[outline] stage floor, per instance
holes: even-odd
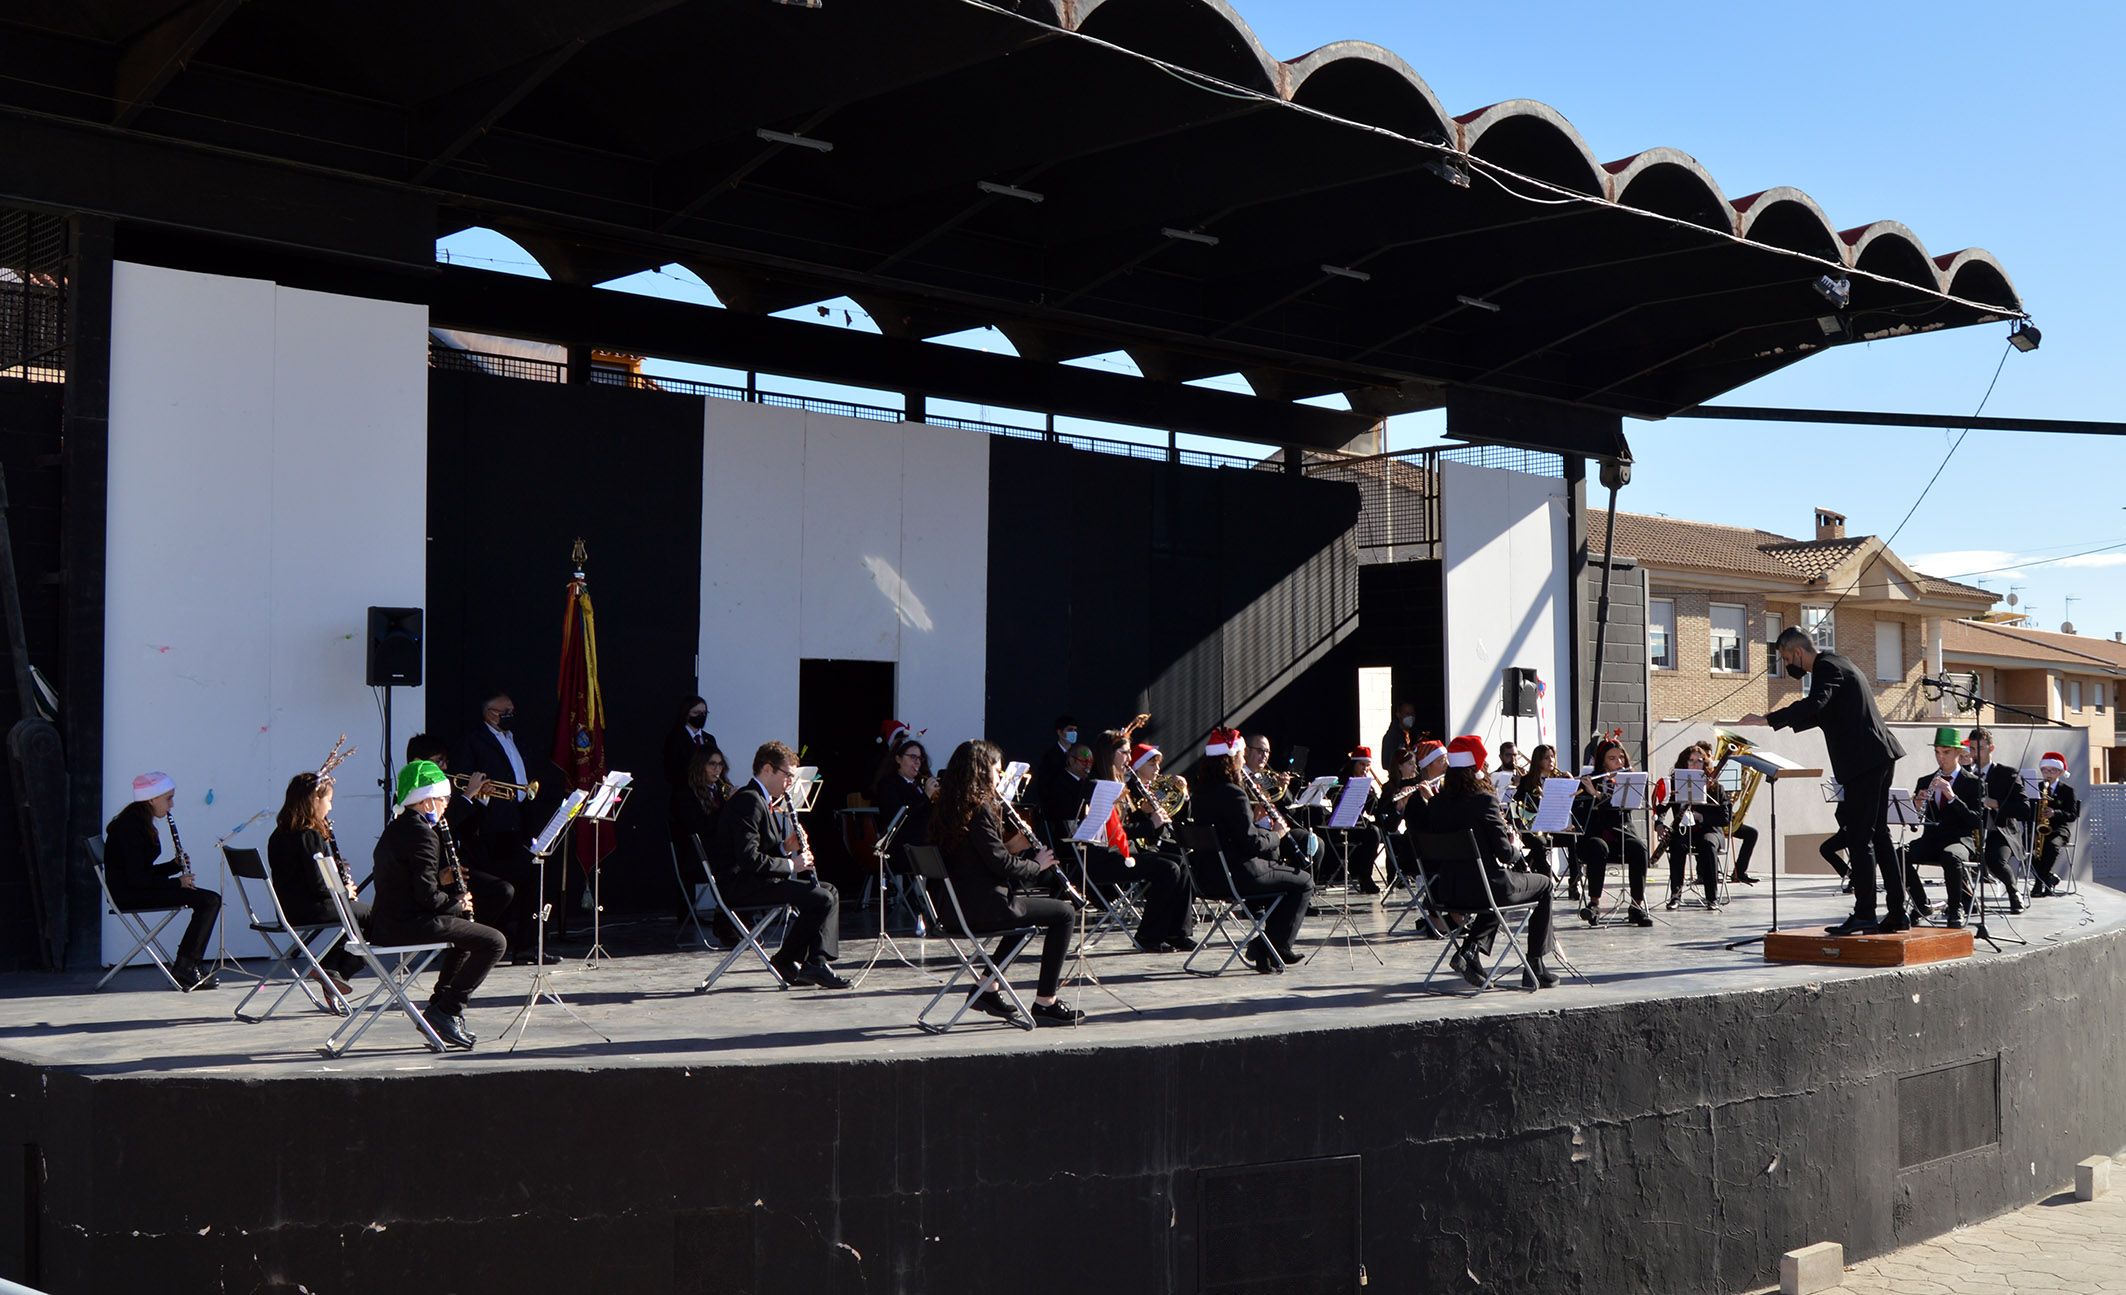
[[[1137,1011],[1092,984],[1067,985],[1063,996],[1090,1014],[1081,1028],[1026,1032],[971,1013],[947,1036],[927,1036],[912,1024],[935,984],[888,957],[853,991],[775,990],[750,955],[704,996],[692,990],[720,954],[674,950],[670,920],[641,920],[608,928],[606,943],[622,955],[593,969],[570,962],[556,968],[555,988],[610,1044],[549,1003],[536,1008],[527,1039],[513,1053],[499,1040],[529,989],[531,969],[498,967],[467,1013],[482,1042],[474,1052],[434,1055],[422,1048],[401,1015],[379,1020],[352,1054],[328,1061],[315,1050],[338,1019],[293,1009],[255,1026],[229,1016],[248,983],[227,975],[221,989],[179,996],[150,969],[122,972],[103,993],[87,993],[95,974],[0,976],[0,1056],[86,1076],[244,1080],[548,1067],[745,1066],[1149,1046],[1277,1033],[1340,1030],[1430,1019],[1573,1011],[1629,1002],[1732,993],[1873,975],[1926,974],[1932,971],[1767,965],[1757,945],[1730,952],[1724,943],[1763,932],[1773,911],[1770,886],[1761,882],[1718,911],[1654,909],[1656,926],[1587,928],[1561,903],[1557,928],[1564,951],[1586,977],[1537,994],[1506,987],[1478,995],[1445,970],[1429,993],[1420,985],[1440,946],[1405,934],[1382,938],[1391,914],[1354,903],[1356,924],[1370,942],[1322,941],[1336,919],[1335,893],[1301,936],[1311,960],[1282,976],[1258,976],[1241,964],[1215,980],[1182,973],[1183,955],[1142,955],[1111,932],[1089,960],[1101,982]],[[2008,943],[2005,922],[1995,927],[2000,953],[1979,944],[1976,959],[2013,958],[2126,923],[2126,894],[2087,884],[2079,894],[2038,900],[2014,924],[2027,945]],[[1793,877],[1780,881],[1781,929],[1820,927],[1851,909],[1832,879]],[[871,951],[871,939],[845,937],[840,969],[853,976]],[[1029,953],[1012,976],[1030,1002],[1035,958]],[[931,966],[943,974],[950,957],[933,941]],[[851,912],[851,931],[873,915]]]

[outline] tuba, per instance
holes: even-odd
[[[1730,839],[1743,823],[1753,798],[1763,781],[1763,774],[1756,769],[1745,768],[1742,773],[1738,793],[1730,809],[1724,832]],[[1714,764],[1707,777],[1708,787],[1715,785],[1725,764],[1733,755],[1749,752],[1752,748],[1750,742],[1735,734],[1715,729]]]

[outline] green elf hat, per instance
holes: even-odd
[[[1947,747],[1960,747],[1963,742],[1956,727],[1947,726],[1937,727],[1934,738],[1933,745],[1938,748]]]
[[[428,760],[415,760],[402,767],[397,776],[396,786],[397,794],[396,802],[400,807],[428,799],[447,798],[452,794],[452,786],[447,777],[438,765]]]

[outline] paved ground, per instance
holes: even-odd
[[[1387,916],[1371,905],[1355,906],[1354,920],[1373,942],[1329,941],[1335,910],[1308,921],[1300,943],[1316,955],[1286,976],[1258,977],[1245,969],[1211,980],[1182,973],[1180,955],[1137,955],[1117,935],[1100,942],[1089,961],[1107,987],[1139,1009],[1133,1014],[1101,988],[1078,983],[1065,995],[1090,1014],[1083,1028],[1025,1033],[985,1018],[940,1038],[921,1034],[911,1023],[935,986],[924,974],[888,958],[854,991],[775,990],[756,966],[738,966],[707,996],[692,991],[711,963],[705,952],[675,952],[670,920],[643,920],[607,930],[605,943],[623,956],[593,969],[562,967],[555,986],[609,1044],[550,1004],[538,1008],[527,1041],[512,1055],[499,1040],[528,991],[529,968],[498,968],[473,1003],[467,1018],[483,1040],[474,1053],[436,1057],[421,1049],[403,1017],[384,1019],[345,1057],[327,1062],[315,1049],[338,1021],[311,1011],[290,1011],[257,1026],[230,1020],[240,987],[179,996],[147,970],[127,970],[104,993],[85,994],[94,976],[0,976],[0,1053],[89,1075],[137,1074],[256,1080],[312,1075],[547,1066],[726,1065],[957,1055],[995,1051],[1040,1052],[1341,1028],[1421,1019],[1571,1010],[1637,1000],[1738,992],[1887,973],[1848,968],[1766,965],[1755,945],[1731,951],[1726,942],[1763,932],[1771,917],[1771,887],[1759,884],[1721,911],[1658,909],[1656,927],[1584,927],[1561,905],[1558,926],[1563,947],[1587,978],[1539,994],[1508,988],[1474,996],[1450,971],[1433,994],[1421,985],[1439,946],[1403,935],[1382,938]],[[2126,921],[2126,894],[2088,885],[2079,896],[2039,901],[2019,926],[2029,945],[1978,951],[1980,959],[2035,956],[2049,944]],[[1781,878],[1778,916],[1786,929],[1831,921],[1851,910],[1830,879]],[[872,948],[854,932],[876,919],[849,906],[841,968],[853,976]],[[1036,959],[1028,956],[1014,971],[1014,981],[1030,992]],[[928,947],[933,971],[946,955],[934,940]]]
[[[2126,1292],[2126,1156],[2114,1161],[2114,1192],[2093,1202],[2076,1201],[2070,1186],[2042,1202],[1888,1255],[1850,1266],[1840,1290],[1865,1295],[2093,1295],[2100,1292]]]

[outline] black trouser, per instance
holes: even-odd
[[[363,960],[347,949],[343,940],[317,960],[323,969],[343,979],[349,979],[364,968]],[[290,911],[287,918],[294,926],[339,926],[339,914],[328,906],[324,911],[312,910]],[[356,920],[357,931],[350,935],[367,939],[371,926],[372,904],[354,899],[348,905]],[[302,974],[302,967],[299,961],[295,966],[296,974]]]
[[[1500,907],[1534,902],[1526,930],[1526,954],[1531,960],[1549,956],[1554,950],[1551,904],[1555,881],[1547,872],[1497,871],[1490,873],[1490,896]],[[1466,945],[1489,955],[1499,923],[1490,910],[1486,894],[1475,887],[1473,879],[1443,877],[1435,885],[1431,893],[1438,908],[1475,914],[1461,933]]]
[[[1888,825],[1888,795],[1894,775],[1894,762],[1886,762],[1880,766],[1842,778],[1843,798],[1836,807],[1835,818],[1846,845],[1855,900],[1855,917],[1877,918],[1877,878],[1881,880],[1884,912],[1901,918],[1906,908],[1905,870],[1899,868]]]
[[[802,965],[820,957],[831,962],[839,954],[839,902],[837,888],[809,873],[801,877],[735,877],[721,884],[725,901],[734,909],[787,904],[796,911],[775,958],[789,965]]]
[[[1671,832],[1663,847],[1670,861],[1670,890],[1678,893],[1685,887],[1685,853],[1694,854],[1697,862],[1697,880],[1709,904],[1717,901],[1717,830],[1701,826],[1691,830],[1678,829]]]
[[[497,929],[513,909],[517,888],[507,881],[491,873],[468,868],[468,883],[474,900],[475,920]],[[488,920],[490,915],[494,915],[496,920]]]
[[[2056,868],[2063,848],[2070,838],[2064,828],[2056,825],[2050,831],[2032,861],[2033,870],[2037,877],[2050,885],[2059,884]]]
[[[481,914],[490,919],[486,924],[503,931],[512,950],[530,950],[535,944],[534,924],[539,906],[538,869],[520,832],[498,832],[488,837],[488,859],[494,878],[510,886],[509,901]],[[561,864],[551,859],[547,868],[549,889],[556,883]],[[474,904],[479,908],[479,897],[476,891]]]
[[[1984,854],[1984,871],[2011,896],[2016,893],[2013,875],[2007,860],[2012,848],[2008,832],[1996,824],[1986,835]]]
[[[1579,854],[1586,872],[1587,901],[1590,906],[1600,900],[1606,881],[1606,873],[1613,856],[1611,845],[1599,836],[1583,837]],[[1643,905],[1645,897],[1645,877],[1650,863],[1646,845],[1634,836],[1619,833],[1618,838],[1626,866],[1629,894],[1633,905]]]
[[[1844,878],[1849,875],[1850,869],[1843,853],[1846,841],[1845,835],[1842,829],[1827,837],[1819,845],[1819,854],[1839,877]]]
[[[1193,925],[1193,888],[1178,857],[1164,852],[1137,851],[1127,860],[1117,851],[1105,846],[1087,846],[1085,859],[1089,880],[1102,892],[1094,901],[1105,904],[1107,896],[1142,881],[1146,887],[1140,921],[1134,937],[1139,947],[1150,948],[1188,936]]]
[[[450,947],[438,960],[436,985],[427,1005],[429,1010],[439,1015],[454,1016],[462,1014],[470,997],[506,952],[507,940],[500,930],[459,917],[442,916],[404,926],[378,922],[377,939],[387,944],[447,943]]]
[[[1053,997],[1057,992],[1076,917],[1076,909],[1067,900],[1029,896],[1019,898],[1015,904],[1018,911],[1017,924],[1039,926],[1044,930],[1036,995],[1043,998]],[[1000,961],[1010,950],[1011,937],[999,941],[994,957]]]
[[[1923,855],[1916,846],[1907,849],[1907,884],[1914,904],[1925,902],[1925,894],[1917,872],[1918,865],[1937,865],[1943,868],[1947,900],[1951,910],[1960,913],[1971,909],[1971,893],[1968,870],[1973,858],[1973,852],[1967,840],[1957,839],[1934,848]]]
[[[1734,827],[1729,834],[1732,841],[1739,843],[1739,848],[1735,854],[1732,875],[1739,878],[1747,876],[1750,863],[1759,838],[1757,830],[1752,826],[1744,824]]]
[[[1366,823],[1340,832],[1342,840],[1330,842],[1325,851],[1325,859],[1342,861],[1345,884],[1363,887],[1377,884],[1374,877],[1375,863],[1381,844],[1381,835],[1377,828]]]
[[[223,900],[218,892],[198,886],[186,887],[174,880],[144,890],[113,894],[112,898],[119,908],[128,912],[139,910],[190,909],[191,916],[179,943],[174,959],[180,964],[193,964],[204,960],[207,955],[207,946],[214,933]]]
[[[1234,878],[1238,894],[1251,900],[1260,897],[1282,897],[1266,924],[1265,933],[1281,955],[1290,950],[1303,922],[1314,888],[1313,879],[1303,872],[1279,865],[1269,865],[1256,872],[1238,870]],[[1251,903],[1250,907],[1260,911],[1260,906]]]

